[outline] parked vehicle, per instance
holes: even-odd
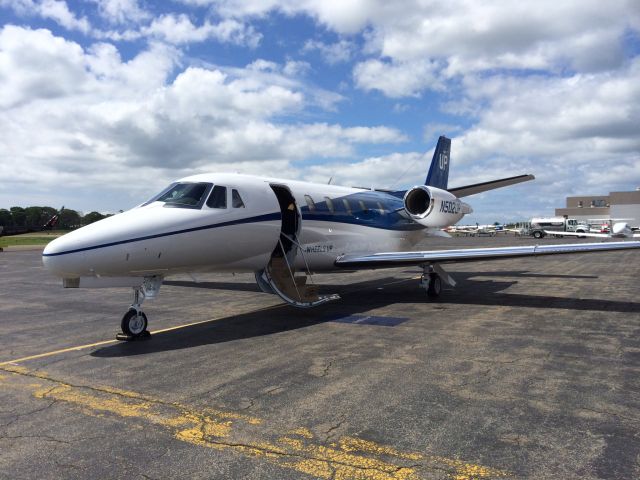
[[[590,227],[587,223],[579,221],[576,219],[561,217],[535,217],[530,220],[531,227],[528,233],[537,239],[544,238],[549,231],[558,232],[567,232],[586,233],[590,231]]]

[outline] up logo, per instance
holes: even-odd
[[[447,166],[448,162],[448,158],[447,154],[441,153],[439,156],[439,167],[441,170],[445,170]]]

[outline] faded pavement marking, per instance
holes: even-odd
[[[281,435],[268,434],[264,421],[252,416],[208,408],[197,409],[178,403],[168,402],[142,394],[113,388],[76,385],[54,378],[45,373],[16,366],[2,366],[0,370],[8,375],[0,375],[0,382],[6,387],[26,389],[36,398],[56,401],[77,408],[84,414],[94,416],[108,416],[151,424],[168,431],[178,440],[209,449],[232,452],[249,457],[261,459],[285,468],[326,480],[420,480],[422,472],[438,473],[452,480],[474,480],[509,477],[507,472],[450,458],[414,452],[405,452],[361,438],[345,436],[329,444],[316,441],[312,432],[305,427],[297,427]]]

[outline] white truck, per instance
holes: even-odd
[[[561,236],[562,232],[569,232],[586,233],[590,231],[590,226],[585,222],[579,221],[576,219],[561,217],[535,217],[530,220],[530,227],[529,234],[538,239],[545,237],[546,235],[545,231],[550,232],[548,231],[558,232],[558,236]]]

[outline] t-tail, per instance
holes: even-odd
[[[444,136],[440,136],[435,149],[431,164],[425,183],[428,186],[432,186],[444,190],[446,190],[448,186],[448,182],[450,158],[451,140]]]

